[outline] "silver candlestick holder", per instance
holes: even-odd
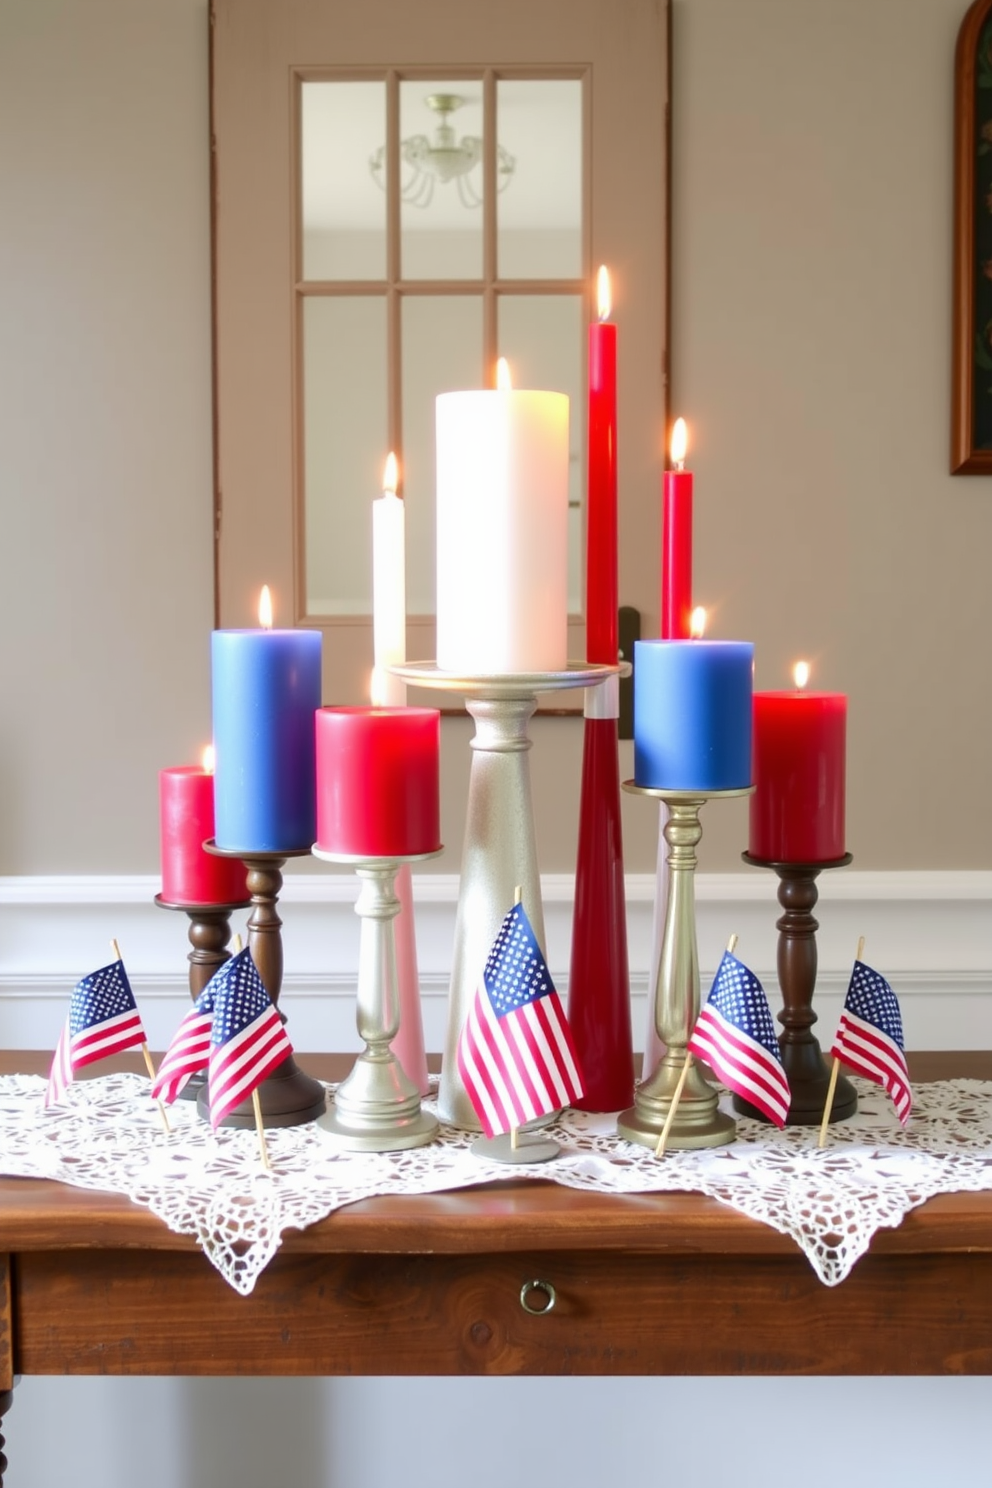
[[[675,791],[646,787],[627,780],[622,789],[666,803],[670,817],[663,828],[668,850],[669,885],[661,952],[654,998],[656,1030],[666,1049],[649,1078],[636,1087],[634,1106],[621,1113],[616,1124],[619,1136],[654,1149],[665,1124],[685,1061],[687,1043],[700,1009],[700,985],[694,896],[695,850],[702,836],[699,811],[708,800],[734,798],[752,793],[753,787],[715,791]],[[693,1061],[666,1142],[668,1149],[698,1149],[726,1144],[734,1139],[737,1128],[733,1118],[718,1110],[718,1094]]]
[[[355,909],[361,920],[357,999],[357,1028],[366,1046],[317,1125],[339,1146],[347,1150],[369,1152],[399,1151],[427,1144],[438,1135],[439,1121],[421,1108],[420,1092],[408,1077],[390,1047],[399,1027],[399,1002],[393,922],[401,907],[395,888],[395,877],[402,863],[421,861],[437,856],[440,851],[389,858],[367,858],[330,852],[314,846],[313,856],[329,862],[353,865],[361,886]]]
[[[413,685],[460,693],[475,723],[452,963],[447,1026],[438,1102],[440,1119],[464,1130],[479,1131],[482,1127],[457,1069],[457,1046],[492,945],[517,887],[538,941],[545,950],[545,933],[534,827],[528,754],[532,743],[527,730],[541,693],[596,685],[621,670],[617,666],[570,663],[564,671],[464,676],[440,670],[432,661],[391,666],[391,671]]]

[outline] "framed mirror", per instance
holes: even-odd
[[[611,266],[621,341],[621,506],[655,503],[666,415],[668,7],[653,0],[628,0],[619,26],[609,0],[545,0],[539,10],[515,2],[478,14],[444,0],[409,7],[396,0],[369,0],[361,9],[302,0],[214,0],[212,68],[215,187],[218,624],[253,624],[255,596],[264,581],[274,590],[277,624],[312,624],[325,629],[325,699],[367,702],[371,664],[371,503],[380,494],[386,453],[397,452],[406,513],[407,655],[433,656],[434,560],[434,401],[439,391],[492,385],[497,355],[508,357],[515,384],[566,391],[570,400],[570,656],[583,657],[586,326],[594,316],[594,270],[600,261]],[[656,578],[632,525],[629,557],[621,518],[621,600],[645,611],[657,607]]]

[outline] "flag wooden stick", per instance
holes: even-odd
[[[154,1083],[156,1073],[147,1042],[143,1041],[141,1048],[147,1072],[152,1083]],[[171,1134],[171,1128],[163,1102],[160,1098],[157,1103],[164,1129],[167,1134]],[[112,937],[111,944],[115,959],[122,962],[122,957],[117,939]]]
[[[841,1062],[838,1057],[834,1055],[830,1079],[818,1141],[818,1148],[822,1149],[825,1145],[827,1132],[834,1100]],[[860,936],[856,954],[856,961],[861,962],[865,941],[865,936]]]
[[[266,1142],[258,1086],[252,1091],[252,1103],[259,1144],[260,1157],[264,1168],[267,1172],[272,1172],[272,1166]],[[234,936],[234,953],[239,954],[242,948],[242,938],[240,932]]]
[[[818,1147],[822,1149],[825,1145],[827,1132],[839,1074],[840,1064],[839,1058],[835,1055],[833,1059],[830,1079],[818,1141]]]
[[[664,1155],[667,1141],[693,1060],[692,1053],[687,1053],[672,1099],[670,1107],[656,1145],[656,1156],[660,1157]],[[732,933],[728,941],[727,948],[727,954],[733,954],[738,940],[737,933]]]
[[[519,1148],[519,1128],[515,1125],[510,1128],[510,1139],[511,1151],[516,1152]],[[518,883],[514,888],[514,905],[519,905],[522,901],[522,886]]]
[[[273,1171],[266,1142],[258,1088],[257,1085],[252,1093],[252,1101],[256,1127],[259,1141],[260,1156],[264,1169],[268,1172]]]
[[[670,1108],[660,1134],[656,1147],[656,1156],[660,1157],[664,1155],[667,1139],[676,1114],[693,1058],[692,1053],[687,1053],[672,1099]]]

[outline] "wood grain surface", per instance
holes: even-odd
[[[686,1194],[604,1195],[567,1189],[550,1182],[512,1179],[446,1194],[381,1197],[348,1206],[303,1232],[291,1231],[248,1299],[235,1294],[189,1239],[172,1234],[155,1216],[125,1199],[38,1180],[1,1179],[0,1189],[0,1286],[0,1395],[14,1373],[313,1374],[992,1373],[992,1194],[954,1194],[934,1198],[874,1238],[870,1252],[839,1287],[825,1288],[790,1239],[701,1195]],[[914,1058],[914,1080],[960,1074],[992,1078],[992,1055],[941,1055]],[[531,1317],[521,1304],[521,1288],[529,1281],[549,1282],[557,1297],[550,1313]],[[307,1056],[307,1071],[334,1079],[349,1065]],[[6,1055],[0,1067],[45,1068],[48,1058]]]

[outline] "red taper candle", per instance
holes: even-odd
[[[611,308],[609,277],[604,266],[598,276],[598,321],[589,326],[588,504],[587,523],[587,658],[591,663],[615,665],[618,657],[618,607],[617,428],[617,328],[609,319]]]
[[[685,420],[678,418],[673,427],[670,455],[674,468],[663,472],[661,612],[660,637],[664,640],[684,640],[689,638],[692,603],[692,520],[693,476],[684,467],[687,441]]]

